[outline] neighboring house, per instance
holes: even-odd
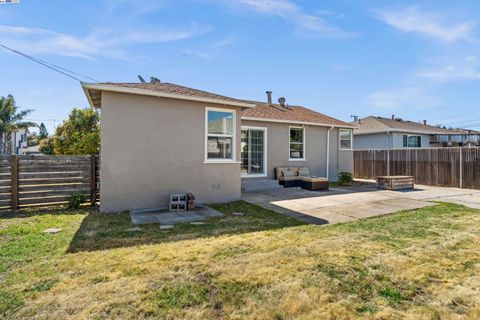
[[[41,151],[40,153],[40,146],[38,145],[34,146],[31,146],[24,149],[25,153],[25,155],[43,155]]]
[[[15,155],[23,155],[25,154],[25,150],[27,147],[27,139],[28,129],[25,129],[21,128],[11,133],[11,138],[10,142],[6,140],[6,135],[3,136],[4,142],[3,140],[4,145],[6,143],[10,143],[10,154]]]
[[[409,121],[394,117],[388,118],[370,116],[351,123],[357,126],[354,130],[354,141],[353,145],[355,150],[366,149],[408,148],[448,147],[457,146],[476,146],[480,145],[480,132],[472,130],[458,129],[450,129],[428,125],[426,121],[418,122]]]
[[[101,143],[101,212],[116,211],[138,208],[159,207],[167,206],[171,193],[192,192],[199,203],[217,203],[239,200],[241,196],[241,179],[254,178],[273,179],[275,166],[308,166],[311,174],[335,180],[339,171],[353,172],[352,125],[299,106],[291,106],[237,99],[167,83],[81,83],[92,108],[102,108]]]

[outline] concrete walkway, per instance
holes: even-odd
[[[287,188],[261,192],[243,193],[241,198],[248,202],[309,223],[320,224],[328,224],[345,222],[392,213],[402,210],[415,209],[434,205],[433,201],[452,202],[474,208],[480,208],[480,190],[475,190],[451,188],[445,188],[426,186],[416,186],[416,190],[399,191],[377,190],[374,185],[366,184],[361,186],[333,188],[329,191],[320,192],[303,190],[298,188]]]

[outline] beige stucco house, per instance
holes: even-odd
[[[233,201],[241,198],[241,179],[268,179],[274,177],[274,168],[278,166],[308,166],[311,174],[335,180],[339,171],[353,172],[352,125],[303,107],[274,104],[270,102],[258,102],[232,98],[173,84],[172,83],[81,83],[86,95],[92,107],[101,108],[101,212],[168,206],[169,194],[192,192],[199,203],[216,203]]]

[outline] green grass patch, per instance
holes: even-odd
[[[480,211],[452,204],[444,204],[343,224],[320,227],[309,225],[241,201],[235,203],[212,205],[215,209],[225,213],[224,217],[210,219],[203,225],[180,224],[169,230],[160,230],[158,225],[144,225],[139,232],[127,232],[132,225],[128,214],[100,214],[93,209],[28,211],[15,215],[0,215],[0,319],[35,318],[61,318],[67,314],[73,318],[167,318],[205,319],[228,318],[246,319],[253,318],[286,319],[306,318],[317,319],[332,318],[332,314],[351,319],[404,318],[429,319],[439,315],[454,318],[459,315],[475,319],[480,297],[475,287],[475,277],[480,271]],[[51,235],[42,232],[49,228],[62,228],[61,232]],[[245,216],[234,216],[232,212],[244,212]]]

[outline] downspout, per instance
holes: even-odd
[[[334,127],[333,126],[329,128],[327,132],[327,137],[326,154],[327,158],[326,165],[326,177],[329,182],[329,174],[330,156],[330,131],[334,129]]]

